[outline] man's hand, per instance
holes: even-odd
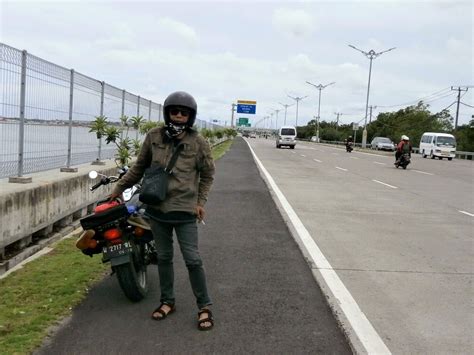
[[[117,198],[121,198],[121,194],[113,193],[109,196],[109,201],[113,201],[117,199]]]
[[[199,222],[200,222],[204,219],[205,215],[205,210],[203,206],[197,205],[195,209],[196,215]]]

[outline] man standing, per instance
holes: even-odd
[[[152,320],[162,320],[175,311],[173,255],[173,229],[176,233],[178,242],[188,271],[191,284],[198,308],[198,330],[210,330],[214,325],[214,320],[209,307],[212,303],[208,293],[204,268],[198,248],[198,233],[196,221],[202,222],[205,216],[205,204],[212,184],[215,167],[208,142],[192,128],[196,118],[197,106],[195,99],[187,92],[174,92],[167,97],[163,106],[165,126],[150,130],[146,136],[136,162],[123,178],[117,183],[111,197],[118,196],[127,188],[132,186],[141,179],[145,171],[152,163],[166,167],[176,149],[181,149],[169,180],[167,195],[164,201],[148,205],[146,213],[150,218],[150,222],[158,252],[158,266],[161,292],[160,305],[152,312]]]

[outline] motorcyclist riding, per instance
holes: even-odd
[[[410,142],[409,137],[405,135],[401,135],[401,141],[398,143],[395,155],[396,160],[394,164],[398,164],[397,163],[402,155],[403,154],[408,154],[411,158],[411,154],[413,150],[412,145]]]
[[[352,136],[348,136],[348,137],[345,141],[346,151],[350,152],[351,151],[352,151],[353,140]]]

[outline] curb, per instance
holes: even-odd
[[[13,272],[21,268],[21,266],[52,250],[53,249],[46,248],[55,242],[67,236],[77,229],[80,225],[80,221],[76,220],[68,226],[53,234],[49,237],[44,239],[39,240],[37,244],[28,247],[13,257],[1,263],[0,264],[0,280],[6,277]],[[40,252],[46,250],[42,253]]]

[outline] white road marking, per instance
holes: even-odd
[[[384,165],[386,165],[386,163],[383,163],[374,161],[375,164]]]
[[[360,159],[357,157],[352,156],[349,158],[356,159]]]
[[[306,157],[306,155],[301,154],[302,157]]]
[[[433,173],[423,172],[424,171],[414,170],[412,168],[412,171],[422,174],[431,175],[435,175]]]
[[[312,147],[309,149],[315,150],[317,149]]]
[[[336,155],[340,154],[338,153],[332,152],[334,153],[331,154]]]
[[[397,189],[398,187],[387,184],[377,180],[371,180],[373,181],[380,184],[387,186],[394,189]]]
[[[317,159],[312,159],[317,162],[322,163],[322,161]]]
[[[469,212],[459,210],[459,212],[470,216],[473,217],[474,217],[474,214],[468,213]]]
[[[296,154],[293,150],[291,153]]]
[[[344,171],[348,171],[349,170],[339,167],[336,166],[336,170],[337,169]]]
[[[353,330],[356,336],[368,354],[392,354],[358,305],[320,249],[291,206],[255,153],[250,145],[248,145],[258,166],[263,173],[269,186],[274,192],[294,228],[296,232],[295,238],[299,240],[305,254],[309,255],[318,271],[337,302]]]

